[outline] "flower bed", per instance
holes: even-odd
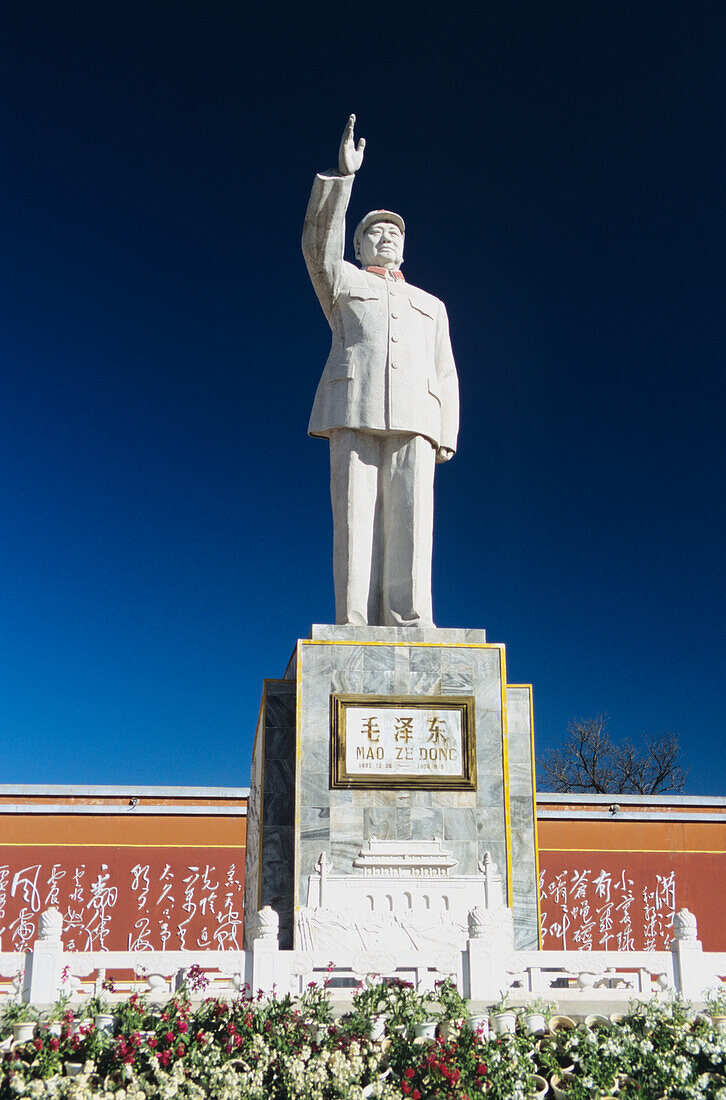
[[[449,982],[434,996],[419,996],[403,982],[362,986],[347,1014],[334,1021],[329,991],[313,986],[299,1000],[242,996],[232,1001],[209,999],[193,1007],[188,988],[156,1007],[136,994],[111,1010],[94,999],[80,1019],[65,1005],[38,1021],[32,1039],[13,1042],[11,1025],[28,1012],[13,1004],[0,1013],[0,1099],[20,1096],[81,1098],[102,1096],[138,1100],[157,1098],[241,1100],[369,1100],[525,1100],[543,1095],[548,1082],[550,1096],[575,1100],[613,1096],[620,1100],[692,1099],[726,1100],[726,1034],[690,1006],[677,1001],[636,1006],[620,1021],[527,1035],[520,1017],[516,1032],[487,1037],[485,1024],[472,1028],[465,1022],[466,1005]],[[416,1037],[417,1027],[436,1018],[448,1037]],[[111,1029],[96,1025],[99,1006],[114,1014]]]

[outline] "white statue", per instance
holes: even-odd
[[[458,384],[445,307],[436,297],[406,283],[401,272],[405,227],[401,216],[386,210],[371,211],[358,225],[353,240],[360,269],[344,260],[345,218],[355,173],[362,164],[365,141],[354,144],[355,116],[351,114],[340,145],[338,171],[316,176],[303,226],[303,251],[311,280],[332,331],[332,347],[318,387],[308,429],[310,435],[329,438],[334,535],[334,574],[337,623],[432,627],[431,575],[434,465],[452,458],[456,447],[459,411]]]

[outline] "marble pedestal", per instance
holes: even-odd
[[[311,880],[320,872],[321,853],[332,876],[361,874],[354,864],[371,838],[400,844],[437,841],[455,863],[455,875],[476,881],[487,852],[501,872],[505,901],[513,909],[515,948],[526,949],[538,947],[538,918],[531,687],[507,684],[504,645],[487,643],[484,630],[425,629],[314,625],[309,638],[298,641],[283,679],[265,681],[254,749],[248,815],[245,900],[245,944],[250,945],[259,908],[270,905],[280,916],[280,947],[302,947],[298,916],[308,904]],[[331,697],[338,694],[404,697],[465,697],[474,701],[476,790],[420,789],[404,782],[393,788],[334,789],[331,782]]]

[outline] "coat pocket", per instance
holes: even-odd
[[[411,307],[424,317],[432,321],[435,321],[435,316],[431,309],[427,306],[423,305],[412,298],[409,299]]]
[[[331,368],[330,374],[327,380],[328,384],[340,381],[348,381],[354,378],[356,366],[355,359],[353,354],[346,354],[341,361]]]
[[[441,395],[436,381],[429,379],[428,382],[428,392],[438,403],[440,407],[442,403]]]

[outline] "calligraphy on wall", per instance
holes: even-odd
[[[540,870],[539,883],[542,947],[546,949],[595,951],[665,950],[671,945],[673,920],[676,909],[676,871],[665,863],[657,869],[643,868],[623,855],[592,853],[586,862],[571,863],[549,858],[546,866]]]
[[[400,787],[476,789],[474,697],[401,697],[333,694],[331,698],[331,787]]]
[[[54,906],[63,914],[63,943],[67,951],[208,949],[213,950],[240,950],[242,946],[244,851],[236,847],[203,849],[96,847],[0,847],[0,951],[25,951],[37,939],[39,913]]]

